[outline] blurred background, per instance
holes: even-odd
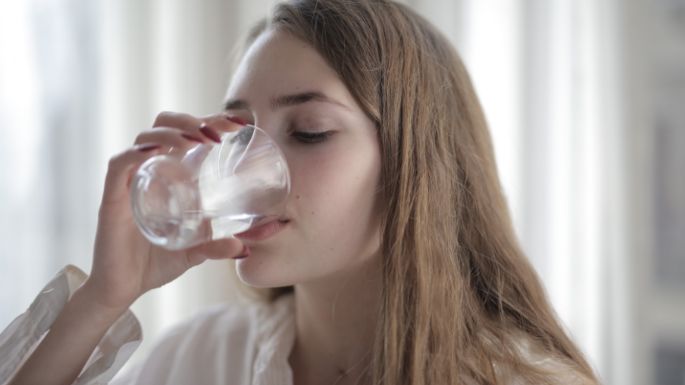
[[[491,127],[500,172],[520,240],[542,278],[556,311],[607,385],[685,385],[685,52],[685,0],[406,0],[408,4],[432,21],[452,40],[468,66]],[[149,128],[158,112],[170,109],[200,115],[218,112],[230,75],[230,52],[247,28],[276,2],[264,0],[13,0],[0,3],[0,330],[25,309],[43,286],[63,265],[72,263],[89,272],[100,197],[108,158],[129,146],[139,131]],[[145,341],[131,362],[143,358],[152,342],[171,325],[207,305],[234,298],[226,282],[231,275],[229,262],[210,261],[174,282],[141,298],[132,308],[143,324]]]

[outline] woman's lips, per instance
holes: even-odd
[[[289,220],[273,220],[240,233],[233,235],[237,238],[242,240],[257,241],[263,240],[272,236],[277,233],[285,227],[289,222]]]

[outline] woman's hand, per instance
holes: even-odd
[[[244,253],[244,247],[238,239],[225,239],[209,242],[186,250],[170,251],[151,244],[140,232],[134,223],[129,196],[130,181],[137,168],[150,157],[167,151],[171,148],[185,150],[201,142],[206,143],[216,142],[221,131],[238,130],[242,125],[221,115],[197,118],[187,114],[165,112],[158,115],[152,129],[142,133],[135,139],[135,146],[111,158],[108,168],[99,216],[91,274],[82,288],[94,302],[109,309],[121,311],[127,308],[141,295],[151,289],[162,286],[176,278],[190,268],[208,259],[220,259],[234,257]]]
[[[162,113],[157,118],[153,129],[140,134],[135,141],[135,146],[110,159],[99,216],[91,274],[84,284],[78,288],[57,317],[47,334],[15,375],[9,384],[71,384],[81,371],[95,347],[112,324],[140,295],[153,288],[158,287],[174,279],[191,267],[209,258],[216,259],[228,258],[243,253],[243,245],[236,239],[217,240],[185,250],[170,251],[154,246],[143,237],[134,223],[129,197],[129,184],[132,176],[140,165],[151,156],[168,151],[172,147],[184,150],[198,143],[218,139],[218,132],[225,130],[236,130],[241,126],[218,115],[199,119],[186,114]]]

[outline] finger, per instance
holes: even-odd
[[[247,253],[246,249],[239,240],[227,238],[208,242],[188,249],[179,254],[167,255],[164,256],[165,260],[164,268],[166,271],[164,276],[179,276],[189,269],[200,264],[208,259],[223,259],[236,257]]]
[[[176,112],[164,111],[157,115],[152,127],[173,127],[185,130],[196,130],[204,124],[209,125],[216,129],[230,131],[237,130],[248,123],[244,119],[234,116],[230,116],[224,113],[213,114],[198,118],[189,114]]]
[[[225,114],[220,114],[216,115],[212,115],[202,118],[202,124],[195,130],[188,131],[193,133],[197,133],[217,143],[221,143],[221,135],[225,132],[237,131],[244,126],[244,121],[239,118],[226,116]]]
[[[128,183],[133,172],[144,162],[148,159],[160,153],[165,147],[156,143],[145,143],[130,148],[112,157],[109,162],[105,183],[103,195],[103,204],[118,202],[123,199],[128,199]]]
[[[180,113],[176,112],[164,111],[157,115],[152,127],[154,128],[159,127],[173,127],[184,130],[193,130],[198,128],[204,121],[199,119],[198,118],[186,113]]]
[[[214,114],[199,118],[193,116],[185,113],[170,112],[166,111],[159,114],[153,124],[153,131],[164,128],[176,128],[183,131],[191,136],[191,140],[200,138],[218,143],[220,142],[221,132],[235,131],[244,126],[248,122],[238,117],[229,116],[224,113]]]
[[[202,256],[208,259],[224,259],[239,256],[246,252],[245,247],[240,240],[232,238],[226,238],[208,242],[194,247],[187,250],[190,259],[192,257]]]
[[[210,140],[201,135],[188,132],[176,128],[164,127],[160,127],[153,130],[144,131],[137,136],[135,142],[136,144],[147,143],[158,143],[177,148],[189,148],[198,144],[199,143],[206,143]]]
[[[208,125],[217,130],[222,131],[234,131],[238,130],[249,123],[243,119],[238,117],[226,115],[225,113],[221,113],[207,116],[202,118],[203,122]]]

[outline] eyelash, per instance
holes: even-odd
[[[304,144],[315,144],[323,142],[327,140],[331,136],[332,132],[328,131],[324,132],[314,132],[298,131],[294,131],[291,135],[298,141]]]

